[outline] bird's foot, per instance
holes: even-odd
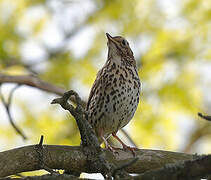
[[[112,133],[113,137],[117,139],[122,145],[124,150],[130,150],[135,158],[135,155],[136,157],[135,150],[137,150],[137,148],[128,146],[115,134],[117,133]]]
[[[115,155],[116,154],[120,154],[117,152],[117,148],[111,146],[106,139],[106,138],[103,137],[105,136],[101,136],[101,137],[103,140],[105,144],[105,148],[109,150]]]
[[[119,154],[117,150],[120,148],[116,148],[112,146],[109,144],[107,144],[106,147],[106,149],[109,149],[114,155],[118,154],[117,155]]]
[[[125,150],[123,151],[128,151],[128,150],[132,152],[133,156],[136,157],[136,153],[134,152],[139,148],[133,147],[131,147],[124,144],[122,149]],[[121,148],[114,147],[109,144],[107,144],[106,149],[109,149],[114,155],[117,154],[118,155],[119,154],[118,150],[121,150]]]
[[[136,157],[136,153],[134,152],[139,148],[127,146],[126,144],[122,144],[123,148],[123,150],[127,150],[131,151],[134,157]]]

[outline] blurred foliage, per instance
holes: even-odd
[[[10,74],[27,74],[36,72],[38,76],[42,79],[67,89],[75,89],[86,99],[98,69],[102,66],[106,59],[106,43],[105,32],[109,32],[113,35],[122,35],[129,39],[137,61],[143,89],[141,96],[140,104],[133,120],[127,129],[138,146],[149,148],[161,148],[175,150],[185,150],[189,143],[194,144],[197,138],[191,138],[195,131],[202,137],[210,135],[210,131],[198,132],[198,127],[206,126],[210,128],[209,124],[196,118],[197,111],[211,113],[205,106],[211,107],[211,102],[207,102],[207,95],[204,89],[206,84],[202,86],[203,76],[199,67],[201,62],[210,67],[211,52],[210,47],[211,33],[211,1],[203,0],[199,1],[191,0],[168,2],[161,0],[104,0],[100,1],[94,0],[83,1],[77,0],[63,0],[59,1],[53,0],[21,0],[17,1],[9,0],[0,0],[0,71]],[[26,143],[36,143],[42,133],[45,137],[45,143],[54,144],[68,144],[75,145],[79,144],[79,133],[74,119],[59,107],[51,106],[50,101],[55,97],[44,94],[41,98],[33,96],[34,90],[30,89],[31,93],[24,98],[20,95],[16,94],[14,103],[16,108],[20,109],[17,119],[14,112],[15,119],[29,138]],[[6,145],[1,150],[24,144],[8,124],[4,121],[0,127],[1,141]],[[39,108],[44,103],[46,108]],[[37,104],[31,103],[36,99]],[[211,85],[211,79],[207,84]],[[210,143],[206,142],[210,149]]]

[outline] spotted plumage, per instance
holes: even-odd
[[[101,142],[104,140],[107,145],[106,138],[111,134],[115,137],[122,143],[116,135],[117,131],[127,125],[134,115],[138,105],[141,86],[140,80],[137,71],[136,62],[134,58],[133,53],[129,46],[129,44],[124,38],[119,36],[113,37],[107,33],[108,43],[108,57],[106,62],[102,69],[98,73],[95,81],[91,90],[87,105],[88,119],[94,129],[99,140]],[[127,145],[123,144],[123,148]]]

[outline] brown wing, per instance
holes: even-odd
[[[95,93],[97,88],[99,85],[100,81],[102,77],[103,69],[105,68],[102,68],[97,74],[97,76],[91,89],[88,100],[86,108],[87,111],[89,108],[90,103],[92,98]]]

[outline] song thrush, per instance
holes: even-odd
[[[134,58],[133,53],[131,49],[127,40],[120,36],[113,37],[107,33],[106,34],[108,41],[107,43],[108,47],[108,55],[106,63],[98,73],[95,81],[92,87],[89,97],[87,105],[88,120],[91,124],[95,131],[100,143],[105,142],[106,147],[112,150],[113,148],[108,144],[107,140],[108,136],[112,134],[118,141],[122,144],[123,148],[129,148],[131,151],[131,148],[123,143],[116,135],[117,131],[127,125],[134,115],[138,105],[139,101],[139,97],[141,89],[141,85],[139,77],[137,71],[136,62]]]

